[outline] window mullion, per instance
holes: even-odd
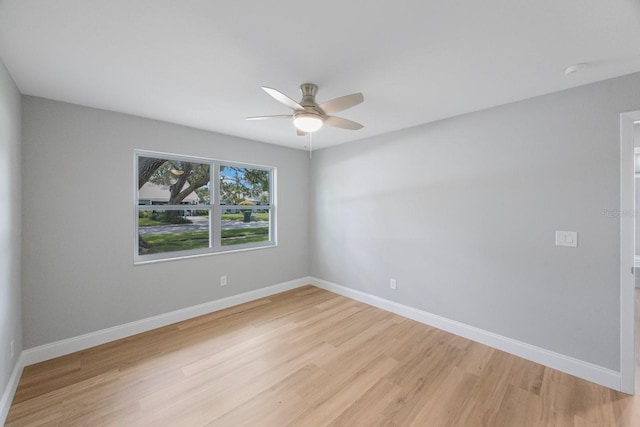
[[[220,251],[222,247],[221,244],[221,219],[222,211],[221,206],[220,177],[220,166],[218,162],[213,162],[212,167],[213,170],[212,175],[213,193],[211,201],[213,205],[210,217],[211,222],[210,225],[212,232],[212,247],[214,251]]]

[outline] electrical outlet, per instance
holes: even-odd
[[[15,354],[15,344],[14,340],[11,340],[10,345],[10,359],[13,359]]]
[[[392,278],[390,280],[390,288],[395,290],[396,288],[397,290],[397,284],[396,279]]]
[[[578,233],[574,231],[556,231],[556,235],[555,242],[556,246],[574,247],[578,247]]]
[[[227,284],[227,277],[228,276],[224,275],[220,277],[220,286],[226,286]]]

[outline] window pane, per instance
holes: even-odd
[[[222,209],[221,224],[221,245],[224,246],[244,244],[269,241],[270,229],[270,219],[269,210],[259,206],[250,208],[240,207],[236,208]]]
[[[138,213],[138,228],[139,236],[138,255],[148,255],[169,252],[209,248],[209,238],[210,234],[209,223],[209,209],[188,209],[182,210],[161,210],[141,209]]]
[[[206,163],[172,160],[139,156],[138,161],[138,205],[151,205],[210,204],[210,165]]]
[[[270,172],[266,170],[243,167],[224,165],[220,165],[220,192],[221,204],[232,205],[239,205],[243,203],[253,205],[270,205],[271,201],[270,194]]]

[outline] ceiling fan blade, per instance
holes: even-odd
[[[341,128],[343,129],[356,130],[363,128],[362,124],[349,120],[343,118],[332,116],[327,116],[324,121],[324,124],[330,126]]]
[[[288,119],[292,118],[292,115],[272,115],[270,116],[262,116],[246,117],[246,120],[258,120],[277,119]]]
[[[267,87],[262,87],[263,90],[277,101],[294,110],[304,110],[304,107],[279,91],[275,89]]]
[[[306,133],[296,128],[297,137],[298,136],[305,136],[306,134]]]
[[[345,110],[361,103],[365,100],[362,93],[356,93],[344,96],[330,100],[319,105],[325,113],[329,114]]]

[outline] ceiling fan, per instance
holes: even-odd
[[[297,130],[299,136],[315,132],[325,125],[331,126],[344,129],[355,130],[361,129],[363,125],[353,121],[342,118],[328,115],[337,112],[342,111],[362,103],[364,100],[362,93],[356,93],[336,98],[321,104],[316,103],[315,97],[318,89],[317,85],[310,83],[304,83],[299,87],[302,94],[302,100],[298,103],[274,88],[262,87],[263,90],[279,102],[293,110],[293,114],[251,117],[245,119],[250,120],[283,119],[293,118],[293,123]]]

